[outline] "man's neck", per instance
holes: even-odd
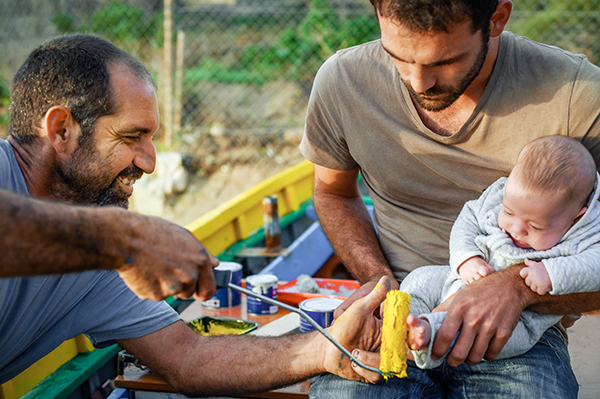
[[[24,146],[20,145],[11,135],[7,139],[12,147],[18,164],[23,174],[30,196],[37,198],[48,197],[51,195],[50,189],[52,177],[49,171],[53,169],[47,165],[54,162],[54,157],[52,154],[52,146],[44,144],[44,137],[36,137],[31,144]]]
[[[498,37],[490,38],[488,54],[484,63],[478,75],[457,100],[447,108],[441,111],[434,112],[423,109],[415,100],[411,98],[416,109],[424,125],[437,134],[441,136],[451,136],[459,131],[472,114],[483,94],[492,75],[498,54],[500,38]]]

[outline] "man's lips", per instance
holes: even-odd
[[[133,186],[137,180],[137,179],[131,177],[123,176],[117,176],[117,181],[121,183],[125,187],[128,192],[132,193],[133,191]]]

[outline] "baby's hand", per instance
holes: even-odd
[[[489,265],[481,258],[478,256],[470,258],[461,264],[458,269],[458,272],[461,277],[462,281],[467,285],[488,275],[494,272],[493,268]]]
[[[544,295],[552,290],[552,284],[548,273],[543,263],[525,259],[524,262],[526,266],[520,272],[521,277],[525,279],[525,282],[532,290],[540,295]]]

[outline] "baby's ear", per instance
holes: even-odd
[[[580,211],[579,211],[575,217],[574,222],[575,223],[584,215],[588,208],[589,207],[583,206],[585,207],[582,207]]]

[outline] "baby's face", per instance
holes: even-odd
[[[581,209],[566,202],[559,196],[552,193],[532,193],[522,189],[518,183],[509,179],[505,188],[505,193],[502,206],[498,218],[499,227],[505,230],[517,247],[524,248],[531,248],[538,251],[546,250],[556,245],[575,222],[577,217],[585,212],[585,208]]]

